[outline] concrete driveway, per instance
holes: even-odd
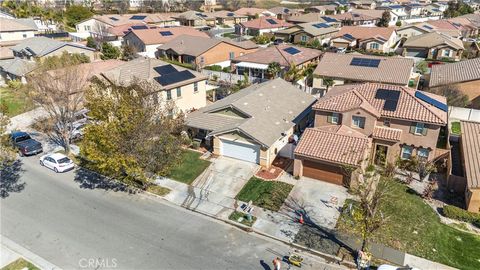
[[[228,197],[233,198],[238,194],[243,187],[258,169],[259,165],[248,162],[221,156],[215,159],[207,170],[194,181],[193,186],[213,192],[221,194]]]
[[[345,187],[325,182],[304,177],[301,177],[292,190],[280,211],[290,216],[293,210],[304,209],[309,217],[315,224],[332,230],[335,226],[341,210],[345,201],[349,196]]]

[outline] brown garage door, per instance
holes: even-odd
[[[340,185],[343,185],[343,175],[340,168],[330,165],[315,162],[306,160],[304,160],[303,165],[303,176],[324,181]]]

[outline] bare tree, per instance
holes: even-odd
[[[48,115],[48,119],[41,121],[38,127],[42,129],[53,142],[62,146],[67,154],[70,152],[70,144],[72,133],[73,123],[75,119],[75,113],[82,109],[84,91],[90,77],[90,71],[83,65],[76,65],[79,63],[73,58],[65,54],[56,59],[49,61],[49,66],[45,63],[39,63],[39,68],[27,78],[30,83],[30,94],[34,102],[35,102],[46,111]],[[52,69],[52,61],[57,64],[53,66],[57,69]]]

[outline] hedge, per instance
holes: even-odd
[[[447,205],[443,207],[443,212],[446,217],[462,221],[471,223],[476,226],[480,228],[480,214],[476,213],[469,212],[463,209],[454,206],[448,205]]]

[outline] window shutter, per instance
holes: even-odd
[[[415,134],[415,131],[416,123],[414,122],[413,121],[410,127],[410,132],[411,134]]]
[[[427,135],[428,127],[429,126],[425,124],[423,130],[422,131],[422,135],[425,136]]]
[[[327,117],[327,121],[328,123],[332,123],[332,115],[328,115]]]

